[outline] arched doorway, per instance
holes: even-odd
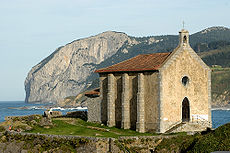
[[[187,97],[185,97],[182,103],[182,122],[189,122],[190,120],[190,110],[189,101]]]

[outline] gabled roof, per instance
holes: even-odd
[[[172,52],[167,52],[169,53],[163,53],[145,54],[141,54],[137,56],[132,58],[116,64],[105,68],[99,69],[94,72],[99,73],[117,72],[126,72],[143,71],[147,71],[158,70],[171,53]]]

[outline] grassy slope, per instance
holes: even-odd
[[[176,137],[165,139],[157,146],[156,151],[159,152],[169,152],[173,151],[188,152],[210,152],[219,150],[230,150],[230,137],[229,139],[230,131],[230,122],[208,133],[204,134],[197,134],[192,136],[190,135],[186,135],[182,133]],[[100,137],[112,137],[117,138],[120,136],[134,136],[153,135],[155,134],[148,133],[142,134],[135,131],[130,130],[126,130],[115,128],[110,128],[105,126],[101,126],[100,124],[89,123],[79,119],[69,118],[55,118],[52,122],[56,125],[48,129],[41,127],[37,126],[32,130],[28,132],[37,133],[64,135],[72,135]],[[103,131],[96,129],[92,129],[92,127],[96,128],[103,129]],[[104,132],[105,129],[109,130],[109,132]]]
[[[33,130],[27,132],[34,133],[48,134],[63,135],[76,135],[80,136],[105,137],[113,137],[115,138],[121,136],[126,136],[145,135],[153,135],[155,134],[147,133],[142,134],[132,130],[128,130],[120,129],[113,127],[111,128],[106,126],[102,126],[99,124],[92,123],[86,122],[80,119],[68,118],[54,118],[53,120],[54,126],[50,128],[46,128],[39,126],[35,126]],[[97,127],[96,128],[96,129],[93,128]]]
[[[32,115],[22,119],[18,118],[14,119],[14,123],[15,121],[21,122],[29,124],[33,129],[25,132],[34,133],[50,134],[61,135],[76,135],[80,136],[103,137],[110,137],[117,138],[121,136],[150,136],[156,134],[146,133],[142,134],[135,131],[129,130],[120,129],[113,127],[111,128],[97,124],[86,122],[80,119],[72,118],[54,118],[53,121],[54,125],[47,128],[47,126],[40,126],[40,124],[30,123],[34,120],[40,122],[41,116]],[[230,151],[230,122],[210,132],[202,134],[197,134],[192,136],[190,135],[186,135],[185,133],[181,133],[177,134],[177,137],[163,139],[156,148],[156,152],[176,152],[174,151],[181,152],[209,152],[225,150],[226,151]],[[17,129],[17,126],[12,129]]]

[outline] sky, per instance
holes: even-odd
[[[21,101],[25,100],[24,82],[28,73],[32,67],[39,63],[43,59],[49,55],[57,48],[77,39],[92,36],[108,30],[124,32],[131,36],[151,36],[172,34],[177,35],[178,31],[182,29],[182,22],[185,21],[185,27],[191,34],[213,26],[224,26],[230,28],[230,0],[32,0],[0,0],[0,101]]]

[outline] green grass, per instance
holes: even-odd
[[[102,126],[99,124],[92,123],[88,122],[86,122],[80,119],[68,118],[55,118],[51,121],[53,121],[54,125],[49,128],[45,128],[40,126],[35,126],[32,131],[28,131],[26,132],[35,133],[47,134],[58,135],[73,135],[82,136],[101,137],[111,137],[116,138],[122,136],[146,136],[155,135],[157,134],[149,133],[139,133],[135,131],[131,130],[126,130],[113,127]],[[99,130],[97,129],[91,129],[95,127],[101,128]],[[110,130],[108,132],[106,131],[101,131],[104,130],[108,130],[106,129]]]
[[[163,141],[156,147],[155,151],[158,152],[182,152],[201,153],[207,152],[222,151],[230,151],[230,122],[226,124],[221,126],[214,130],[207,133],[201,134],[196,134],[192,136],[191,135],[183,136],[179,136],[167,139],[163,139]]]

